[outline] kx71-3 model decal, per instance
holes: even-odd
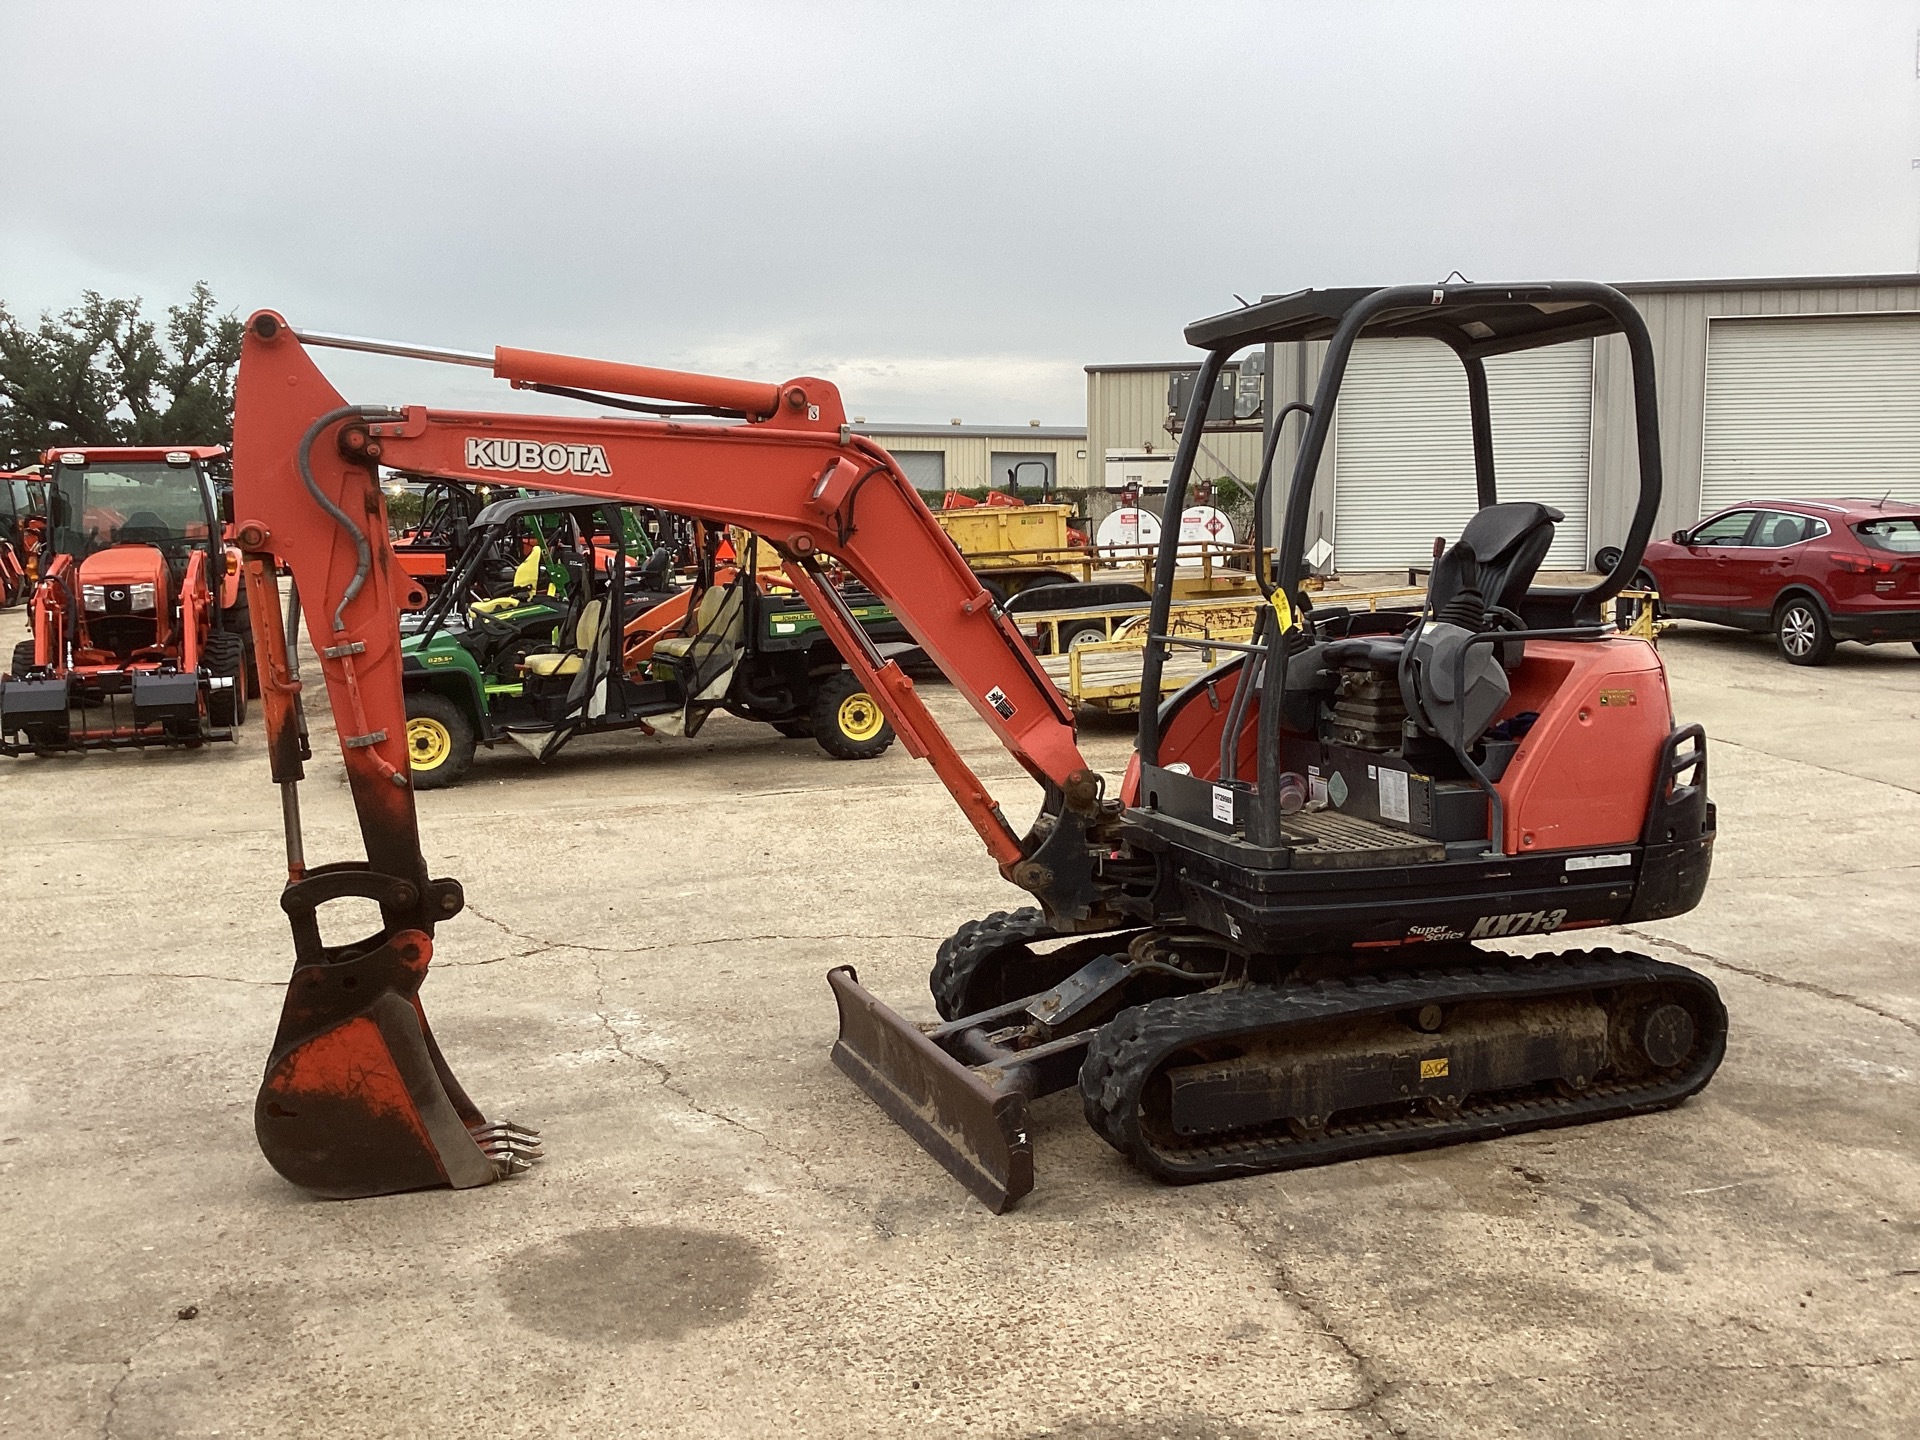
[[[1526,934],[1551,933],[1565,920],[1567,912],[1564,908],[1547,911],[1523,912],[1515,914],[1484,916],[1476,921],[1469,935],[1469,939],[1493,938]]]

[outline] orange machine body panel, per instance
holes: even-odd
[[[1529,640],[1522,665],[1509,676],[1513,693],[1500,718],[1534,712],[1538,716],[1497,785],[1506,809],[1503,849],[1508,854],[1632,844],[1641,839],[1661,750],[1674,726],[1664,668],[1651,642],[1620,634],[1600,641]],[[1243,669],[1237,658],[1194,687],[1163,725],[1161,764],[1184,763],[1198,779],[1219,778],[1221,736]],[[1237,778],[1252,781],[1257,773],[1258,696],[1248,705],[1238,745]],[[1130,806],[1139,802],[1137,756],[1122,782],[1121,799]]]
[[[1509,854],[1637,843],[1642,838],[1661,749],[1674,727],[1664,668],[1650,641],[1619,635],[1593,642],[1539,640],[1527,642],[1525,661],[1510,679],[1514,690],[1503,716],[1533,711],[1539,714],[1497,786],[1507,808],[1503,849]]]

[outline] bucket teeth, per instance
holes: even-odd
[[[506,1120],[469,1127],[469,1132],[493,1166],[499,1179],[507,1179],[524,1172],[544,1157],[544,1148],[538,1131]]]

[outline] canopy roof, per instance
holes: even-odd
[[[1441,340],[1462,354],[1484,356],[1616,332],[1622,328],[1613,306],[1630,307],[1630,302],[1612,288],[1591,282],[1556,282],[1519,285],[1470,284],[1304,290],[1196,321],[1184,331],[1189,343],[1201,349],[1236,351],[1249,345],[1329,339],[1356,306],[1376,295],[1390,295],[1388,304],[1368,320],[1364,333],[1369,337],[1423,337]]]

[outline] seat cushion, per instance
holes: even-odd
[[[525,661],[526,673],[541,677],[566,676],[578,673],[582,667],[585,657],[579,653],[556,653],[531,654]]]

